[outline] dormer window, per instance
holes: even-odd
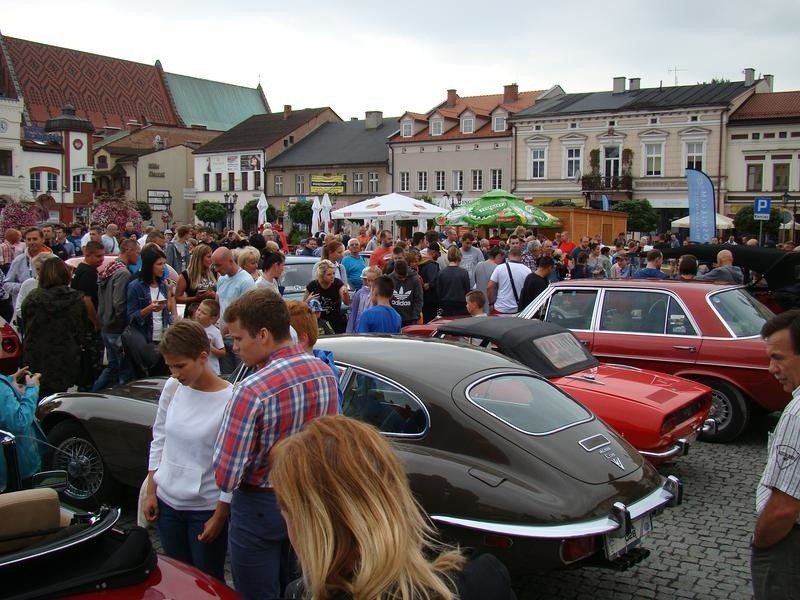
[[[409,138],[413,136],[413,124],[411,120],[407,120],[402,122],[401,131],[401,136],[405,138]]]
[[[443,121],[440,119],[434,119],[430,121],[430,134],[433,136],[437,136],[442,135],[443,131]]]
[[[495,115],[493,119],[493,131],[498,132],[505,131],[507,127],[506,119],[506,115]]]
[[[461,132],[464,134],[470,134],[474,133],[474,118],[470,116],[466,116],[461,119]]]

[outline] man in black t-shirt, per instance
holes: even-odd
[[[548,287],[548,278],[553,270],[555,264],[553,258],[549,256],[542,256],[538,262],[537,269],[526,277],[521,293],[520,298],[519,305],[521,309],[528,306],[538,295]]]
[[[88,241],[83,250],[84,261],[78,265],[73,276],[71,287],[84,293],[84,301],[89,319],[93,326],[87,332],[84,342],[84,357],[81,364],[81,370],[78,385],[80,391],[88,391],[102,370],[102,362],[104,346],[100,332],[101,324],[97,314],[98,300],[98,268],[102,264],[105,253],[105,248],[101,242]]]

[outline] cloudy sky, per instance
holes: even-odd
[[[703,82],[715,77],[741,81],[744,67],[775,75],[775,91],[800,89],[800,38],[796,30],[800,17],[800,3],[795,0],[673,0],[662,3],[622,0],[607,4],[578,0],[569,1],[507,0],[499,4],[475,0],[447,1],[303,0],[167,1],[7,0],[0,31],[5,35],[151,64],[160,59],[165,71],[254,87],[261,81],[272,109],[330,106],[344,119],[363,115],[366,110],[383,110],[385,115],[398,115],[407,110],[425,112],[445,98],[448,87],[463,95],[500,93],[504,84],[517,82],[522,90],[546,89],[558,83],[568,92],[609,90],[614,76],[641,77],[643,87],[674,84],[676,72],[680,84]]]

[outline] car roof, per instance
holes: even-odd
[[[709,281],[697,280],[657,279],[632,278],[624,279],[583,279],[567,280],[551,283],[549,287],[580,287],[595,288],[599,287],[610,288],[645,288],[671,290],[675,291],[684,290],[695,290],[702,294],[706,294],[723,288],[745,287],[741,285]]]
[[[526,319],[515,317],[474,317],[470,318],[454,320],[438,327],[437,332],[457,336],[487,338],[496,342],[500,352],[534,369],[546,378],[561,377],[589,368],[596,367],[600,362],[592,355],[584,350],[585,360],[571,364],[567,367],[559,369],[533,344],[532,340],[560,334],[566,334],[575,337],[569,330],[553,323],[543,322],[537,319]]]
[[[286,255],[285,260],[286,264],[313,264],[318,262],[323,259],[321,257],[309,256],[303,256],[293,255],[289,254],[291,255]]]

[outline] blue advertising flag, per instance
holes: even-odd
[[[690,240],[700,243],[708,243],[715,234],[716,224],[715,220],[716,214],[716,206],[714,189],[711,179],[702,171],[694,169],[686,169],[690,226]]]
[[[609,201],[608,196],[604,194],[602,197],[602,210],[604,211],[608,211],[609,209]]]

